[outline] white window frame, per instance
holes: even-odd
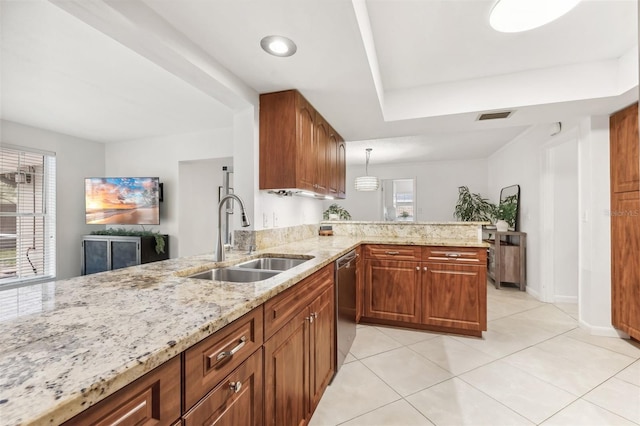
[[[1,143],[0,148],[0,173],[5,177],[20,173],[20,162],[23,157],[42,156],[42,171],[34,172],[32,179],[42,178],[41,190],[36,191],[35,198],[37,204],[43,206],[37,212],[34,206],[31,212],[22,210],[19,204],[16,207],[16,212],[0,212],[1,217],[16,217],[16,234],[15,271],[13,275],[7,274],[0,274],[0,288],[16,287],[21,285],[54,280],[56,279],[56,160],[55,153]],[[32,260],[20,249],[28,238],[36,242],[35,250],[42,250],[38,254],[39,262],[34,273]],[[20,226],[20,220],[34,218],[34,227]],[[17,157],[17,163],[9,160],[9,156]],[[41,219],[41,226],[35,225],[37,219]],[[20,202],[19,194],[16,198],[16,204]],[[34,192],[25,190],[32,196]],[[4,266],[0,261],[0,269]],[[16,181],[22,177],[15,177]]]

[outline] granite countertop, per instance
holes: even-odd
[[[214,263],[212,254],[180,258],[64,280],[0,291],[0,332],[4,339],[0,353],[0,425],[61,423],[173,357],[247,312],[330,263],[343,254],[362,243],[487,247],[485,242],[472,242],[399,238],[334,236],[313,238],[272,248],[249,255],[242,252],[229,252],[226,262]],[[314,256],[305,263],[266,280],[253,283],[235,283],[190,279],[188,275],[265,255]]]

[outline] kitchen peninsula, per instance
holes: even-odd
[[[222,328],[326,267],[341,255],[359,246],[387,245],[425,247],[484,248],[479,223],[412,224],[413,231],[387,224],[347,222],[333,224],[336,234],[332,237],[314,237],[277,245],[266,245],[267,241],[283,242],[272,236],[281,230],[254,231],[259,251],[249,256],[243,251],[231,252],[224,263],[214,263],[212,254],[170,260],[34,286],[30,290],[41,293],[39,308],[23,315],[17,314],[0,323],[4,339],[0,365],[0,410],[4,424],[60,424],[185,351]],[[191,279],[188,275],[258,257],[275,255],[313,257],[305,263],[266,280],[250,283],[237,283]],[[395,232],[383,232],[382,227],[394,226]]]

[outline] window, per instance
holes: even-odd
[[[49,279],[55,278],[55,195],[56,163],[54,154],[27,150],[3,144],[0,148],[0,286],[26,281]]]
[[[389,221],[416,221],[415,208],[415,179],[388,179],[382,181],[383,213],[384,220]]]

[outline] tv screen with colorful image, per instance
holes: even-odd
[[[160,221],[159,205],[160,199],[160,187],[159,178],[155,177],[102,177],[98,178],[85,178],[85,211],[87,224],[128,225],[159,225]]]

